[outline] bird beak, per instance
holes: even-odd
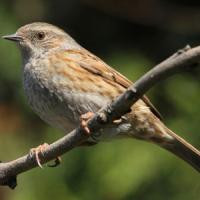
[[[16,42],[22,41],[23,39],[23,38],[15,33],[16,34],[14,34],[3,36],[1,37],[4,39]]]

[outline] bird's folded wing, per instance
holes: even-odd
[[[80,50],[67,50],[66,53],[67,57],[72,59],[76,59],[76,63],[77,61],[81,67],[93,74],[97,76],[101,76],[103,78],[108,80],[112,82],[112,81],[120,85],[126,89],[133,83],[125,77],[114,69],[109,66],[99,58],[94,55],[86,50],[82,49]],[[162,119],[162,117],[158,110],[155,108],[148,98],[144,95],[141,99],[142,99],[156,116],[160,119]],[[80,54],[79,56],[76,54]]]

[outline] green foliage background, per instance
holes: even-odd
[[[91,147],[82,147],[75,149],[63,156],[63,164],[56,168],[35,169],[23,174],[18,177],[18,187],[13,191],[5,187],[0,188],[0,200],[32,200],[39,199],[44,200],[51,199],[88,200],[92,199],[119,200],[141,199],[148,200],[166,199],[175,200],[195,200],[200,199],[200,175],[184,162],[156,146],[145,142],[128,139],[103,143]],[[44,1],[40,0],[34,1],[17,0],[0,1],[0,35],[13,33],[21,25],[34,21],[45,21],[53,23],[62,27],[70,33],[87,48],[102,58],[108,63],[132,80],[136,80],[149,69],[186,44],[198,45],[200,40],[200,32],[198,28],[191,30],[191,21],[182,19],[182,15],[172,19],[169,17],[167,25],[164,21],[159,24],[149,24],[141,18],[133,21],[113,13],[108,9],[106,13],[100,4],[87,4],[91,1]],[[14,44],[1,40],[0,47],[0,160],[5,161],[16,158],[28,152],[30,148],[34,147],[44,142],[51,143],[64,134],[50,127],[41,121],[30,109],[26,103],[21,82],[21,64],[20,53]],[[200,136],[199,132],[200,112],[200,72],[198,68],[193,71],[175,76],[159,84],[149,92],[150,98],[162,113],[166,124],[173,130],[200,149]],[[191,5],[186,5],[179,2],[175,5],[170,1],[157,1],[167,3],[174,9],[184,7],[186,11],[193,8],[200,9],[197,1],[191,1]],[[143,10],[146,4],[144,3]]]

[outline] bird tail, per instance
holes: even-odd
[[[185,161],[199,172],[200,172],[200,151],[198,150],[190,144],[184,140],[184,139],[177,135],[169,129],[166,126],[165,128],[167,134],[174,138],[173,142],[169,144],[169,143],[162,144],[161,146],[163,147]]]

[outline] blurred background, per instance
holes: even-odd
[[[36,21],[45,21],[61,27],[74,37],[80,44],[97,55],[132,80],[136,80],[144,73],[179,49],[188,44],[195,46],[200,44],[200,1],[196,0],[108,0],[59,0],[55,1],[49,0],[0,0],[0,36],[13,33],[22,25]],[[45,200],[49,199],[88,200],[100,199],[111,200],[129,200],[133,199],[148,200],[166,199],[177,200],[195,200],[200,199],[200,181],[199,174],[188,165],[176,157],[154,145],[135,140],[126,139],[107,143],[102,143],[92,147],[82,147],[73,150],[62,157],[63,161],[59,168],[46,168],[42,170],[38,168],[22,174],[18,178],[18,185],[14,191],[4,187],[0,187],[0,200]],[[0,46],[0,160],[7,161],[28,153],[29,149],[45,142],[50,143],[62,136],[61,132],[50,127],[40,120],[30,109],[27,104],[22,87],[21,74],[21,64],[20,53],[14,44],[0,39]],[[200,149],[200,104],[199,100],[200,92],[200,70],[198,69],[180,74],[160,83],[149,92],[148,96],[163,115],[164,121],[170,128]]]

